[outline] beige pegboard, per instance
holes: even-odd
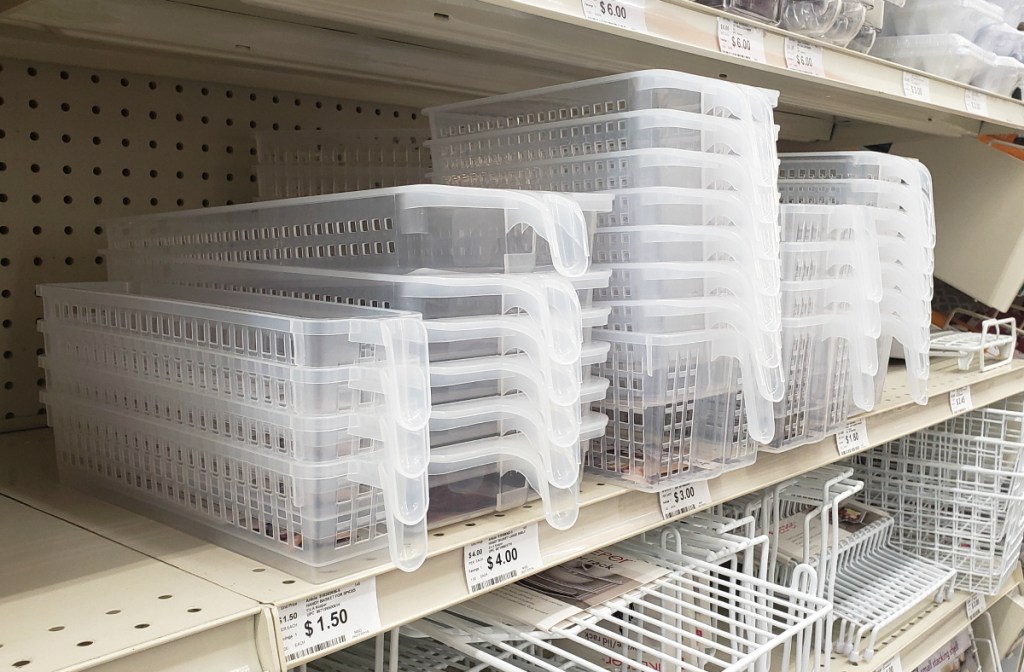
[[[254,130],[414,126],[424,123],[417,110],[350,100],[4,59],[0,63],[0,431],[41,425],[44,420],[38,397],[44,378],[36,363],[43,344],[35,325],[41,309],[33,288],[40,283],[104,279],[104,270],[99,252],[105,243],[102,219],[134,214],[246,202],[256,197]]]

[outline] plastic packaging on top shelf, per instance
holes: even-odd
[[[981,30],[975,40],[976,45],[999,56],[1007,56],[1015,58],[1020,61],[1024,61],[1024,33],[1017,29],[1017,21],[1010,21],[1006,23],[993,24]],[[1024,1],[1019,5],[1024,9]]]
[[[698,0],[700,4],[721,9],[727,12],[754,19],[759,22],[771,25],[777,25],[780,21],[780,0]],[[683,4],[678,0],[673,0],[679,4]]]
[[[413,167],[379,166],[364,167],[360,166],[344,167],[325,165],[295,164],[256,165],[258,200],[272,200],[333,194],[344,192],[422,184],[429,182],[427,168]]]
[[[1019,0],[990,0],[994,4],[1000,6],[1004,12],[1004,22],[1015,30],[1023,20],[1024,22],[1024,3]]]
[[[878,27],[864,23],[858,31],[846,46],[846,48],[859,53],[870,53],[880,31]]]
[[[991,67],[994,61],[994,55],[975,45],[968,38],[955,34],[928,34],[894,37],[880,37],[876,39],[870,55],[962,83],[968,83],[987,68]]]
[[[1024,63],[1012,57],[1006,56],[995,56],[993,65],[980,73],[971,81],[972,85],[1003,96],[1009,96],[1020,86],[1021,80],[1024,75]]]
[[[857,0],[782,0],[782,27],[795,33],[817,38],[844,47],[857,35],[864,23],[866,15],[866,6]]]
[[[895,5],[886,8],[885,29],[887,35],[910,36],[957,34],[972,42],[983,28],[995,24],[1004,22],[1004,12],[1001,7],[985,0],[910,0],[902,7]]]
[[[583,274],[589,265],[589,237],[595,212],[607,211],[611,197],[595,194],[573,198],[566,195],[463,188],[440,185],[420,185],[127,218],[106,223],[111,252],[163,252],[186,258],[283,263],[314,258],[351,270],[403,273],[424,268],[504,272],[527,271],[549,265],[568,277]]]

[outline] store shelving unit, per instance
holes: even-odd
[[[764,27],[765,62],[751,62],[719,52],[718,21],[736,18],[684,1],[626,0],[625,4],[644,13],[645,30],[630,30],[587,19],[582,0],[188,0],[97,0],[82,4],[58,0],[0,0],[0,161],[0,192],[11,196],[0,203],[0,255],[13,261],[0,269],[0,288],[15,292],[0,299],[1,343],[0,431],[38,427],[34,283],[98,278],[103,266],[91,262],[104,239],[92,224],[101,217],[246,200],[256,195],[248,178],[250,129],[341,124],[365,127],[425,123],[415,112],[424,105],[632,69],[666,67],[780,90],[781,138],[811,149],[922,138],[937,142],[989,132],[1024,130],[1024,104],[987,93],[980,112],[976,89],[822,44],[824,78],[792,71],[785,64],[785,32]],[[48,430],[0,434],[0,526],[6,541],[0,551],[0,670],[205,670],[229,672],[285,669],[276,615],[283,604],[375,576],[382,631],[466,599],[462,548],[509,528],[538,523],[543,566],[553,565],[662,523],[656,497],[586,478],[580,520],[570,531],[558,533],[544,525],[539,509],[527,508],[435,531],[425,567],[413,574],[399,573],[381,556],[358,559],[330,584],[310,584],[57,484]],[[891,371],[883,404],[864,418],[871,446],[949,418],[949,391],[969,385],[975,407],[1024,391],[1022,364],[983,373],[958,372],[949,361],[933,368],[930,403],[917,407],[905,394],[901,369]],[[724,501],[840,459],[833,438],[779,456],[761,455],[756,464],[709,483],[712,503]],[[968,623],[960,594],[891,638],[864,671],[875,669],[898,651],[908,671],[924,658],[928,645]],[[927,81],[928,101],[907,97],[903,82],[908,73]]]

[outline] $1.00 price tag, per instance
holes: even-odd
[[[464,567],[470,595],[503,582],[517,578],[542,566],[537,524],[536,523],[506,531],[492,536],[487,539],[464,547]]]
[[[865,421],[861,419],[848,422],[836,435],[836,443],[839,454],[844,456],[857,451],[868,447],[868,435]]]
[[[877,672],[902,672],[902,666],[900,656],[897,655],[885,662],[882,666],[878,668]]]
[[[646,28],[645,9],[644,5],[614,0],[582,0],[582,6],[584,15],[587,19],[636,31],[645,32]]]
[[[966,608],[968,619],[972,621],[979,617],[986,609],[986,604],[985,597],[979,593],[973,593],[968,599],[966,603]]]
[[[348,640],[379,630],[381,626],[378,608],[375,578],[367,579],[284,605],[279,610],[279,625],[286,664],[320,653],[333,647],[345,644]]]
[[[964,386],[951,391],[949,395],[949,401],[951,410],[953,414],[959,414],[964,413],[973,409],[970,386]]]
[[[965,108],[967,112],[974,113],[983,116],[988,116],[987,96],[981,92],[970,90],[965,90]]]
[[[666,519],[683,513],[687,513],[702,507],[710,505],[711,501],[707,481],[702,480],[688,483],[664,490],[659,493],[659,500],[662,516]]]
[[[765,39],[765,31],[759,28],[739,23],[719,16],[717,20],[718,42],[720,53],[730,55],[761,63],[766,63],[764,39]]]
[[[824,58],[821,46],[786,37],[784,49],[787,67],[789,70],[824,77]]]
[[[904,95],[908,98],[928,102],[930,101],[929,80],[925,77],[916,73],[903,72],[902,76]]]

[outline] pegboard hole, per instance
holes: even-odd
[[[61,631],[65,629],[65,626],[53,626],[48,629],[48,631],[53,632],[57,632]]]
[[[198,613],[202,611],[202,609],[201,608],[197,608],[193,607],[195,608],[190,608],[186,611],[189,613]]]
[[[287,579],[289,580],[285,580],[281,582],[286,585],[290,585],[295,583],[295,580],[291,579]]]
[[[202,96],[208,96],[209,94],[209,89],[206,87],[202,87],[200,91]]]
[[[152,178],[157,178],[158,176],[158,171],[152,168],[149,172],[149,176]]]
[[[73,197],[69,195],[65,195],[63,198],[63,202],[66,204],[72,204],[73,202]]]
[[[123,168],[121,172],[122,172],[122,176],[127,177],[131,176],[131,172],[129,168]]]
[[[175,117],[176,121],[181,122],[184,120],[184,116],[180,113],[176,113]]]
[[[148,144],[148,146],[152,149],[153,149],[157,148],[158,144],[156,140],[150,140]]]
[[[130,146],[131,143],[129,138],[122,138],[121,143],[122,147],[126,148]]]
[[[103,233],[103,229],[101,226],[98,226],[94,227],[94,234],[98,235],[102,235]]]
[[[0,193],[0,203],[7,202],[8,200],[8,195],[5,193]]]
[[[153,197],[154,198],[150,198],[149,202],[151,206],[156,206],[160,203],[159,202],[157,198]]]
[[[95,205],[101,205],[103,201],[102,197],[98,196],[97,196],[93,198],[93,201]]]
[[[60,106],[61,110],[65,112],[71,111],[70,110],[70,105],[66,102],[62,102]]]
[[[101,107],[97,105],[93,105],[91,108],[91,112],[98,115],[101,111]]]
[[[39,173],[41,169],[40,165],[34,163],[30,165],[30,171],[33,173]]]
[[[33,260],[33,264],[36,266],[40,266],[44,263],[41,257],[34,257]]]
[[[3,359],[11,359],[13,356],[13,352],[11,351],[4,351],[2,355]]]
[[[85,640],[85,641],[78,642],[76,646],[81,647],[86,647],[90,646],[94,643],[93,642],[89,640]]]
[[[173,596],[170,594],[159,595],[158,598],[160,600],[164,600],[171,599]]]
[[[66,236],[67,235],[72,235],[74,231],[73,227],[69,226],[65,226],[63,230]]]
[[[33,194],[31,198],[31,200],[34,204],[38,204],[41,202],[42,198],[39,194]]]
[[[36,380],[36,386],[40,388],[45,388],[46,384],[45,378],[40,378]]]
[[[102,168],[98,166],[95,166],[92,171],[94,176],[98,176],[102,174]]]
[[[122,198],[122,204],[126,206],[131,205],[131,198],[126,196]]]
[[[114,610],[109,610],[104,613],[107,615],[115,615],[121,613],[121,610],[117,609],[112,609]]]
[[[71,166],[69,165],[64,165],[62,168],[62,172],[66,175],[67,175],[71,174],[73,170]]]
[[[121,78],[120,81],[120,85],[127,88],[130,84],[129,80],[126,78]]]
[[[127,108],[121,108],[120,113],[122,117],[126,118],[130,116],[130,110]]]
[[[13,663],[11,667],[18,668],[22,668],[30,664],[32,662],[29,660],[20,660]],[[9,417],[13,417],[13,414],[8,414]]]
[[[62,80],[68,80],[70,76],[68,72],[66,71],[60,71],[59,75]]]
[[[92,83],[99,83],[100,79],[99,75],[94,74],[92,75],[91,75],[90,79]]]
[[[4,162],[0,161],[0,171],[5,171],[7,168],[7,164]]]
[[[184,149],[184,143],[180,142],[176,142],[175,146],[176,150],[181,151]]]
[[[257,567],[259,568],[255,568],[251,571],[254,573],[261,573],[266,571],[266,569],[261,567]]]
[[[66,265],[70,266],[74,264],[74,258],[72,257],[66,257],[64,261]]]
[[[94,259],[95,264],[98,265],[102,265],[103,263],[103,257],[101,256],[96,256]]]
[[[98,146],[102,143],[102,139],[98,136],[93,136],[91,140],[93,144]]]
[[[13,324],[11,320],[9,319],[4,319],[0,325],[4,328],[10,328]]]
[[[38,105],[38,101],[34,99],[30,99],[28,102],[28,105],[30,109],[37,109],[39,104]]]
[[[3,257],[5,258],[0,258],[0,266],[6,267],[10,265],[11,262],[9,258]]]
[[[147,623],[140,623],[135,625],[134,626],[135,629],[145,629],[151,626]]]
[[[61,141],[66,144],[70,143],[71,141],[71,136],[68,134],[62,134],[61,137]]]
[[[42,232],[42,227],[37,225],[33,226],[31,230],[34,235],[40,235]]]
[[[29,133],[29,137],[31,141],[38,141],[40,136],[38,132],[33,131]]]
[[[180,84],[175,85],[175,90],[177,93],[181,93],[184,91],[184,87]]]
[[[0,225],[0,235],[7,235],[9,232],[9,228],[5,225]]]
[[[8,412],[4,414],[4,419],[11,419],[15,417],[14,413],[12,412]]]
[[[156,82],[152,80],[148,82],[148,88],[151,90],[156,90],[157,86]]]
[[[150,110],[152,111],[149,111],[148,115],[151,120],[155,120],[159,117],[156,111]]]
[[[4,389],[7,390],[12,390],[14,386],[13,382],[11,381],[5,381],[3,385]]]
[[[12,292],[8,289],[2,289],[4,290],[0,290],[0,298],[10,298]]]

